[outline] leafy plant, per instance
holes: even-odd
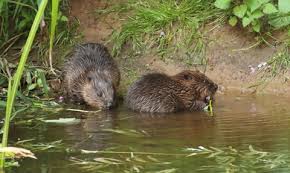
[[[25,91],[26,93],[24,94],[28,95],[30,91],[38,89],[42,91],[41,93],[43,93],[46,95],[48,95],[49,89],[49,87],[46,80],[46,71],[42,69],[38,68],[30,68],[26,69],[24,73],[25,73],[26,91]]]
[[[244,28],[248,27],[255,32],[259,33],[263,28],[264,30],[266,26],[270,26],[275,28],[279,28],[284,27],[290,25],[290,2],[287,0],[278,0],[278,2],[273,0],[246,0],[242,1],[236,0],[216,0],[215,5],[218,9],[229,10],[231,14],[229,18],[228,23],[232,26],[236,26],[240,21]]]

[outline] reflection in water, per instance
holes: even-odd
[[[102,131],[102,129],[114,129],[115,127],[115,120],[117,117],[118,112],[114,111],[109,111],[107,112],[99,112],[94,114],[90,114],[85,117],[82,121],[80,125],[76,126],[71,126],[65,127],[65,131],[67,136],[67,140],[71,141],[70,142],[70,143],[74,143],[73,148],[80,148],[90,150],[101,150],[106,148],[104,147],[108,145],[108,142],[111,138],[111,133],[107,133]]]
[[[47,142],[62,139],[69,148],[93,150],[105,150],[113,147],[119,150],[124,151],[132,150],[137,151],[152,152],[175,153],[180,152],[187,147],[208,146],[221,147],[232,146],[238,149],[245,149],[250,145],[263,150],[273,152],[280,152],[289,154],[290,108],[288,104],[288,98],[260,96],[261,97],[243,97],[221,96],[216,99],[213,118],[204,112],[188,112],[173,114],[156,115],[148,114],[141,114],[130,111],[123,107],[111,112],[100,112],[93,115],[86,114],[80,125],[71,126],[59,126],[45,125],[40,128],[30,129],[24,126],[16,126],[12,132],[12,140],[34,138],[38,141],[43,142]],[[36,161],[26,159],[21,163],[22,167],[13,171],[19,173],[33,172],[52,173],[80,173],[82,170],[75,170],[70,165],[69,157],[77,156],[87,159],[92,156],[75,154],[42,152],[36,153],[39,159]],[[141,137],[134,137],[102,130],[103,129],[132,130],[140,131],[146,135]],[[206,157],[193,163],[181,162],[182,167],[191,169],[195,166],[206,163]],[[62,112],[56,117],[80,117],[80,113]]]

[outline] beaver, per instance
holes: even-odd
[[[120,80],[120,72],[118,67],[105,46],[101,44],[97,43],[86,43],[78,45],[70,54],[70,59],[69,57],[64,66],[64,83],[67,95],[72,100],[81,103],[85,103],[93,107],[97,107],[101,109],[110,109],[116,105],[116,90],[119,84]]]
[[[129,88],[125,100],[126,106],[135,111],[143,112],[158,113],[163,113],[176,112],[185,110],[192,111],[196,111],[201,110],[208,105],[210,99],[214,100],[214,96],[219,86],[216,84],[205,75],[198,71],[185,70],[173,76],[169,76],[165,74],[159,73],[153,73],[147,74],[143,76],[138,80],[133,83]]]

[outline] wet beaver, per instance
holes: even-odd
[[[216,84],[202,73],[198,71],[193,71],[187,70],[179,73],[173,76],[168,76],[164,74],[156,73],[149,74],[145,75],[131,85],[128,91],[126,98],[126,104],[130,109],[141,112],[156,112],[160,113],[175,112],[185,110],[194,111],[198,110],[202,110],[208,103],[209,99],[213,99],[214,95],[218,88],[218,85]]]
[[[65,64],[64,69],[64,84],[67,91],[68,96],[74,101],[79,102],[85,102],[89,105],[93,107],[97,107],[101,109],[110,109],[116,105],[116,88],[118,87],[120,79],[120,72],[117,65],[111,56],[106,47],[100,44],[96,43],[85,43],[87,44],[82,44],[76,47],[71,54],[71,56]]]

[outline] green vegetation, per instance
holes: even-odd
[[[8,90],[7,97],[7,101],[5,118],[3,131],[2,142],[2,147],[7,147],[9,130],[10,123],[10,119],[12,114],[13,106],[14,108],[14,103],[20,82],[28,56],[29,53],[31,49],[33,41],[36,35],[40,23],[41,23],[48,0],[43,0],[39,5],[36,15],[33,21],[33,23],[26,42],[23,48],[23,50],[17,70],[13,78],[9,78]],[[5,154],[3,153],[1,154],[0,163],[0,168],[4,168],[5,164]],[[44,80],[41,80],[43,85],[44,85]],[[40,75],[40,79],[44,77]],[[57,17],[57,14],[53,16]],[[53,28],[52,31],[56,31]]]
[[[129,9],[130,17],[122,25],[121,29],[113,33],[111,40],[114,43],[113,48],[113,54],[118,55],[123,50],[128,47],[126,44],[130,45],[130,49],[135,52],[139,52],[147,49],[152,50],[153,48],[157,48],[157,53],[162,56],[167,55],[171,52],[172,53],[176,52],[182,49],[189,54],[197,55],[202,52],[202,51],[205,46],[198,44],[203,42],[198,40],[203,39],[203,34],[200,30],[206,22],[212,22],[213,26],[223,19],[224,15],[221,11],[213,6],[213,1],[204,1],[192,0],[194,1],[183,0],[178,2],[174,0],[165,1],[161,0],[149,0],[143,1],[139,0],[135,0],[130,7],[124,9]],[[203,59],[198,59],[195,63],[204,64]],[[197,44],[192,44],[196,42]]]
[[[56,65],[63,62],[63,58],[66,54],[68,49],[75,44],[78,39],[77,32],[78,23],[75,21],[69,21],[67,17],[63,14],[67,13],[69,7],[67,0],[63,1],[59,4],[59,1],[51,0],[53,1],[48,1],[48,8],[51,8],[52,12],[48,11],[44,12],[39,26],[40,30],[36,35],[36,38],[32,45],[31,52],[31,61],[25,65],[32,74],[32,71],[38,71],[30,77],[41,78],[42,83],[34,88],[42,87],[42,93],[37,94],[47,95],[47,89],[45,85],[45,81],[48,76],[57,78],[58,76],[54,74],[58,71],[52,69],[52,64]],[[4,0],[0,2],[0,53],[0,83],[1,87],[7,88],[8,84],[8,79],[11,78],[17,67],[17,61],[21,54],[24,41],[27,37],[31,26],[41,1],[31,1],[29,0],[17,1]],[[30,85],[30,89],[35,87],[27,80],[27,76],[23,76],[21,83],[25,87]],[[52,45],[57,45],[54,52],[52,49]],[[58,57],[52,63],[52,56]],[[58,53],[58,50],[62,50],[62,54]],[[40,73],[45,71],[44,76]],[[57,7],[62,11],[58,12]],[[45,70],[50,66],[50,70]],[[47,22],[51,19],[51,23]],[[53,39],[49,39],[50,36]],[[39,78],[38,82],[40,82]]]
[[[286,43],[284,46],[284,47],[281,52],[280,52],[276,55],[271,58],[267,63],[270,67],[270,71],[269,71],[272,77],[274,77],[280,74],[284,74],[290,67],[290,54],[289,50],[290,46],[289,43]]]
[[[252,85],[248,87],[252,88],[253,87],[257,89],[259,88],[262,89],[266,87],[269,83],[277,77],[283,78],[285,83],[286,82],[290,80],[289,76],[287,75],[290,68],[290,51],[289,53],[290,45],[289,40],[283,44],[282,50],[277,53],[268,60],[268,61],[258,65],[259,66],[254,69],[257,71],[258,77],[258,81]]]
[[[240,21],[244,28],[247,27],[253,31],[259,33],[262,31],[266,31],[271,28],[279,29],[290,25],[290,4],[288,0],[277,0],[279,1],[271,0],[247,0],[243,1],[237,0],[216,0],[215,5],[217,8],[229,11],[230,15],[228,22],[231,26],[236,26]]]

